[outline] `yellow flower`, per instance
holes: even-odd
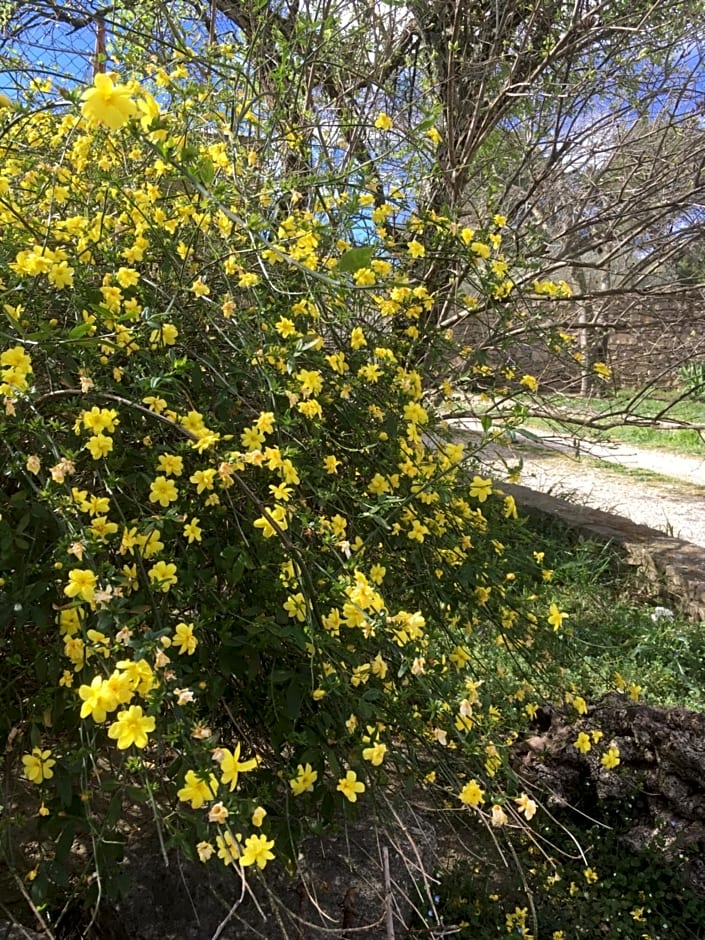
[[[413,520],[411,531],[407,532],[407,536],[410,540],[414,540],[423,543],[426,535],[430,535],[430,530],[417,519]]]
[[[307,608],[305,599],[301,591],[289,596],[287,600],[283,605],[290,618],[295,619],[300,622],[304,622],[306,619]]]
[[[588,884],[594,884],[598,879],[598,875],[596,871],[590,868],[586,868],[583,872],[585,878]]]
[[[147,734],[155,729],[155,717],[143,715],[141,706],[130,706],[130,708],[118,713],[117,720],[108,728],[108,737],[117,740],[117,749],[124,750],[133,744],[139,748],[144,748],[148,741]]]
[[[572,703],[577,712],[582,715],[587,714],[587,704],[582,696],[572,696]]]
[[[261,806],[257,806],[253,812],[251,820],[253,825],[256,827],[260,827],[261,826],[265,816],[267,815],[267,811]]]
[[[479,606],[484,606],[488,601],[491,594],[492,588],[488,587],[479,586],[475,588],[474,593],[475,599]]]
[[[195,471],[190,477],[189,481],[197,486],[197,493],[200,494],[206,490],[212,490],[216,473],[217,472],[215,468],[206,468],[208,469]]]
[[[108,681],[96,675],[89,686],[85,684],[79,687],[78,693],[83,702],[80,712],[80,718],[87,718],[90,714],[96,723],[101,723],[106,720],[107,712],[114,710],[118,705],[118,699],[113,688],[109,685]]]
[[[269,860],[274,859],[274,854],[270,851],[274,844],[274,840],[267,840],[266,835],[252,835],[245,840],[244,846],[244,850],[240,856],[239,862],[242,867],[256,864],[259,869],[263,869]]]
[[[417,424],[426,424],[428,420],[428,414],[425,408],[416,402],[409,402],[404,407],[403,415],[405,420]]]
[[[425,248],[423,244],[414,239],[409,242],[407,247],[409,253],[411,257],[415,259],[422,258],[425,256]]]
[[[184,525],[183,534],[188,540],[189,545],[194,541],[200,542],[202,539],[202,531],[198,524],[200,520],[196,517],[193,517],[190,522]]]
[[[98,434],[89,438],[85,445],[85,447],[90,453],[94,460],[99,460],[104,457],[113,450],[113,438],[102,434]]]
[[[210,288],[201,278],[197,278],[193,283],[190,288],[193,292],[198,298],[210,295]]]
[[[282,316],[274,326],[275,330],[279,333],[281,337],[285,339],[291,336],[297,336],[299,335],[294,322],[289,318]]]
[[[300,402],[297,405],[297,409],[308,418],[312,418],[321,417],[323,412],[320,404],[316,399]]]
[[[328,474],[337,474],[337,469],[341,462],[338,458],[333,455],[329,455],[324,458],[323,464],[325,469]]]
[[[128,122],[130,118],[137,113],[137,107],[131,96],[130,89],[124,85],[115,85],[111,76],[103,73],[96,73],[93,87],[85,90],[81,96],[82,105],[81,110],[83,115],[91,124],[105,126],[112,130],[116,130]]]
[[[104,541],[110,536],[116,534],[118,530],[118,524],[108,521],[107,516],[96,516],[91,523],[91,530],[99,540]]]
[[[177,793],[179,800],[185,802],[190,802],[192,809],[198,809],[206,802],[214,798],[218,788],[218,782],[214,775],[210,774],[209,779],[206,780],[198,776],[193,770],[188,770],[185,776],[184,786]]]
[[[256,427],[247,427],[241,434],[241,442],[243,447],[248,451],[258,449],[264,441],[265,437],[261,430]]]
[[[393,126],[393,122],[392,118],[388,115],[382,111],[377,117],[374,124],[375,128],[380,130],[387,131],[391,130]]]
[[[351,349],[355,350],[359,349],[367,345],[367,341],[364,335],[364,333],[361,327],[354,327],[351,333],[350,340]]]
[[[257,429],[263,433],[268,434],[274,432],[275,420],[274,412],[261,412],[258,417],[255,423]]]
[[[200,861],[205,863],[211,858],[215,851],[213,847],[209,842],[201,841],[196,846],[198,856]]]
[[[164,508],[168,507],[171,502],[175,501],[178,497],[178,491],[173,481],[164,476],[159,476],[151,483],[150,490],[149,501],[153,503],[157,503]]]
[[[588,753],[591,749],[592,745],[589,735],[584,732],[580,732],[574,744],[575,748],[584,754]]]
[[[227,866],[234,863],[235,860],[239,858],[240,854],[240,846],[229,830],[226,830],[223,836],[216,836],[216,843],[218,847],[218,857],[222,860],[224,865]]]
[[[91,571],[87,569],[72,569],[69,573],[69,582],[64,588],[64,593],[69,597],[77,597],[89,602],[93,600],[97,579],[96,575]]]
[[[45,780],[51,779],[53,775],[52,767],[56,764],[55,760],[51,758],[51,751],[35,747],[31,753],[22,757],[22,762],[24,766],[24,773],[27,779],[36,784],[40,784]]]
[[[198,644],[198,641],[193,632],[193,623],[186,623],[182,622],[177,624],[174,631],[175,635],[173,642],[175,646],[179,647],[179,653],[184,654],[193,655]]]
[[[613,769],[620,764],[619,748],[615,744],[611,744],[610,746],[601,758],[601,762],[604,767],[609,770]]]
[[[517,808],[519,812],[524,814],[525,818],[529,821],[536,814],[537,808],[537,804],[524,793],[522,793],[519,798],[515,798],[515,803],[517,804]]]
[[[218,748],[214,754],[214,758],[219,763],[221,771],[221,782],[225,785],[229,784],[231,792],[236,788],[239,774],[248,772],[254,769],[258,766],[258,759],[255,757],[242,761],[240,759],[240,754],[241,746],[238,741],[233,752],[226,748]]]
[[[549,608],[549,614],[547,618],[548,623],[554,628],[554,631],[558,631],[562,626],[564,620],[568,618],[568,614],[561,611],[555,603],[552,603]]]
[[[364,792],[366,788],[364,783],[357,780],[356,771],[348,770],[345,777],[339,779],[336,790],[342,793],[351,803],[356,803],[358,794]]]
[[[305,766],[297,765],[297,776],[289,780],[289,784],[295,797],[307,792],[312,792],[314,784],[318,778],[318,774],[308,762]]]
[[[387,747],[384,743],[378,743],[362,750],[362,755],[363,759],[370,762],[374,766],[380,766],[383,762],[386,753]]]
[[[488,478],[483,478],[477,475],[475,475],[472,480],[469,493],[470,497],[477,498],[478,502],[484,503],[492,492],[492,481]]]
[[[610,367],[603,362],[596,362],[593,366],[593,372],[598,375],[601,379],[607,380],[610,378],[612,373]]]
[[[161,328],[151,331],[149,338],[150,343],[157,344],[161,343],[166,346],[174,345],[179,334],[178,328],[174,324],[166,323]]]
[[[172,563],[166,563],[163,561],[158,561],[148,572],[151,584],[163,592],[168,592],[171,586],[177,582],[176,569],[176,565]]]
[[[320,394],[323,388],[323,379],[319,370],[313,370],[301,369],[295,375],[296,379],[300,382],[302,394],[306,397]]]
[[[520,381],[520,385],[527,387],[531,392],[536,392],[538,388],[538,381],[534,376],[529,374],[525,374]]]
[[[474,808],[484,802],[484,792],[480,787],[476,780],[472,779],[463,787],[459,795],[461,802]]]
[[[380,586],[386,574],[386,568],[379,564],[374,564],[370,570],[370,579]]]
[[[467,650],[460,646],[456,646],[453,651],[448,657],[458,671],[462,670],[471,659],[471,655]]]
[[[492,808],[490,821],[492,826],[497,827],[502,827],[508,823],[508,817],[506,813],[499,804],[494,804]]]
[[[288,529],[288,521],[285,507],[281,506],[276,506],[272,509],[267,509],[267,516],[262,516],[255,520],[253,524],[255,528],[261,529],[264,538],[270,538],[277,534],[277,530],[272,523],[276,524],[282,531]]]

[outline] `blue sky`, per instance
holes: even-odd
[[[45,21],[41,23],[32,23],[29,15],[17,17],[21,25],[23,19],[28,24],[16,29],[16,38],[2,37],[0,44],[0,89],[15,98],[19,90],[26,85],[31,77],[52,78],[55,85],[70,86],[76,83],[82,84],[91,80],[93,71],[92,61],[95,48],[95,27],[76,29],[65,23]],[[15,56],[24,60],[28,70],[13,68]]]

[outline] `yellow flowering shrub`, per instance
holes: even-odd
[[[532,557],[512,500],[476,461],[481,444],[464,447],[442,423],[436,388],[449,397],[453,339],[433,325],[434,303],[419,266],[433,247],[464,266],[488,306],[504,304],[511,293],[496,215],[484,231],[460,230],[450,217],[419,218],[399,190],[380,208],[360,196],[357,177],[334,214],[325,210],[322,185],[281,202],[270,196],[286,182],[231,131],[229,94],[204,84],[196,101],[186,76],[166,79],[148,67],[142,76],[97,75],[94,84],[54,109],[19,102],[0,142],[3,189],[0,201],[0,421],[5,455],[0,532],[0,616],[7,627],[3,685],[22,685],[0,716],[0,740],[22,779],[40,788],[41,812],[55,822],[70,811],[76,833],[113,833],[128,801],[147,800],[165,833],[202,861],[258,870],[291,857],[300,839],[324,817],[351,811],[400,772],[495,825],[534,817],[538,805],[501,774],[516,727],[529,720],[521,700],[532,692],[512,664],[553,641],[568,615],[546,599],[541,567]],[[379,222],[396,219],[397,236],[360,229],[373,211]],[[471,375],[491,368],[472,355],[461,367]],[[53,869],[40,867],[35,883],[39,898]],[[393,120],[381,113],[375,127],[392,134]],[[266,113],[256,123],[266,140]],[[604,766],[620,762],[614,747]]]

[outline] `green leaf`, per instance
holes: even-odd
[[[70,807],[73,797],[73,784],[71,775],[62,770],[58,768],[54,775],[54,785],[60,800],[64,807]]]
[[[92,324],[83,322],[78,324],[71,329],[68,334],[68,339],[72,340],[79,339],[87,335],[92,330]]]
[[[288,688],[286,696],[286,709],[287,715],[293,723],[299,718],[304,696],[304,688],[296,681],[292,681]]]
[[[338,266],[338,270],[345,273],[353,273],[360,269],[368,266],[374,254],[374,247],[370,246],[363,246],[349,249],[342,255]]]
[[[113,794],[106,812],[104,818],[106,826],[111,829],[116,825],[122,814],[122,809],[123,799],[121,790],[117,790]]]
[[[202,159],[199,164],[196,171],[196,175],[200,182],[207,186],[212,182],[215,176],[215,169],[213,163],[207,159]]]

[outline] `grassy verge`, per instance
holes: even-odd
[[[631,806],[625,805],[622,813],[615,813],[599,826],[592,826],[567,812],[561,814],[561,821],[545,825],[539,838],[516,837],[503,864],[489,845],[481,864],[469,859],[458,860],[442,874],[435,914],[439,932],[415,934],[424,937],[441,937],[444,929],[460,940],[475,940],[511,936],[534,940],[594,940],[601,937],[618,937],[622,940],[682,940],[705,937],[705,902],[681,874],[695,852],[682,851],[677,865],[666,849],[667,835],[657,836],[650,848],[634,853],[625,843]],[[546,847],[565,844],[569,832],[584,851],[584,856],[545,857]]]
[[[634,690],[634,695],[655,704],[681,706],[699,710],[705,709],[705,637],[701,624],[665,607],[652,593],[638,572],[626,565],[611,548],[586,541],[570,541],[559,533],[550,537],[547,558],[553,553],[556,560],[552,581],[557,605],[570,614],[558,638],[565,648],[557,654],[567,679],[595,697],[622,685]]]
[[[434,914],[438,930],[413,935],[439,938],[446,929],[462,940],[508,936],[550,940],[573,940],[606,936],[635,940],[705,938],[705,901],[686,880],[691,856],[684,845],[674,852],[672,832],[655,833],[648,848],[635,852],[628,835],[640,811],[640,794],[636,790],[617,805],[600,803],[593,792],[588,813],[569,806],[557,809],[537,832],[514,833],[510,844],[500,839],[498,853],[491,833],[479,827],[466,840],[473,852],[451,862],[440,872]],[[553,565],[552,583],[557,606],[569,614],[559,634],[555,655],[565,680],[593,699],[617,687],[633,699],[660,705],[677,705],[699,710],[705,709],[705,639],[701,625],[661,606],[638,577],[611,548],[572,538],[560,528],[536,533],[536,542],[545,550],[545,562]]]
[[[652,397],[640,397],[632,390],[623,390],[605,399],[560,395],[552,395],[544,397],[543,404],[549,410],[564,411],[570,414],[582,413],[586,416],[601,416],[606,423],[619,419],[620,414],[635,416],[641,419],[678,421],[689,424],[705,424],[705,403],[691,399],[680,400],[678,393],[663,392]],[[601,437],[642,447],[666,450],[670,452],[695,455],[705,454],[705,432],[692,429],[669,429],[626,423],[620,426],[599,433]],[[560,422],[529,419],[529,425],[559,427],[564,426]],[[586,429],[586,436],[591,435],[590,431]]]

